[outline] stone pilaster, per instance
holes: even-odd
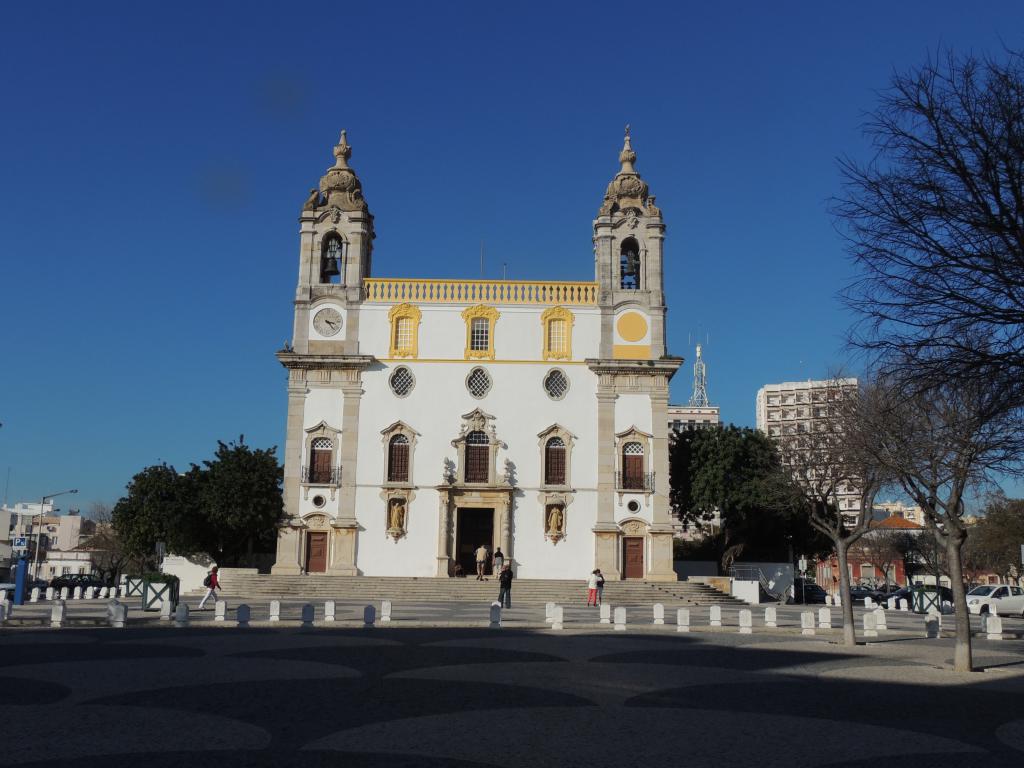
[[[340,521],[336,520],[331,523],[330,537],[331,541],[330,561],[327,572],[332,575],[340,575],[353,576],[358,575],[358,569],[356,565],[356,547],[358,527],[354,521]]]
[[[304,530],[303,526],[291,523],[284,523],[278,527],[278,533],[276,559],[271,571],[275,575],[298,575],[302,570],[301,555],[301,537]]]
[[[343,395],[343,411],[341,457],[342,474],[341,481],[341,500],[339,521],[355,524],[356,514],[355,504],[356,500],[357,467],[360,403],[363,392],[360,371],[350,370],[345,373],[352,378],[342,383],[341,388]]]
[[[448,577],[450,565],[450,543],[451,513],[448,489],[443,487],[438,489],[439,498],[437,559],[436,577]]]
[[[615,403],[617,395],[609,389],[605,381],[599,379],[599,388],[596,396],[598,425],[598,498],[597,521],[593,529],[595,536],[595,567],[600,568],[607,578],[614,579],[621,578],[618,566],[618,528],[614,520],[615,452]]]
[[[306,370],[289,370],[288,403],[285,449],[284,480],[284,490],[283,495],[285,522],[289,523],[298,520],[300,512],[301,480],[301,472],[304,429],[304,411],[307,392]],[[273,573],[298,573],[301,568],[298,545],[294,546],[286,533],[291,529],[281,528],[278,541],[278,555],[273,569]]]

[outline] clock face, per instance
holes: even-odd
[[[340,332],[342,325],[342,318],[340,314],[336,309],[330,308],[325,308],[316,313],[313,319],[313,325],[315,330],[320,334],[327,337],[333,336]]]

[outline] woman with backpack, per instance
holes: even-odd
[[[212,595],[215,605],[218,600],[215,590],[220,589],[218,577],[218,566],[213,566],[211,570],[204,579],[203,584],[207,589],[206,593],[199,604],[198,610],[202,610],[208,600]]]

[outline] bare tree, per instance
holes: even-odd
[[[89,517],[93,523],[93,533],[81,544],[82,548],[93,550],[92,559],[94,567],[100,571],[104,578],[116,582],[124,569],[129,563],[131,558],[112,524],[111,508],[103,504],[95,503],[90,510]]]
[[[992,474],[1017,470],[1021,446],[1021,425],[1006,407],[1003,390],[993,385],[970,380],[940,382],[926,391],[909,391],[900,380],[883,377],[874,389],[883,407],[872,409],[870,431],[875,438],[864,445],[879,466],[885,468],[908,496],[921,507],[928,530],[942,543],[956,611],[956,642],[953,665],[958,672],[972,670],[971,638],[961,551],[969,531],[963,515],[965,495],[990,483]]]
[[[851,333],[852,344],[876,354],[891,371],[897,367],[905,385],[929,385],[947,378],[980,382],[998,381],[1016,390],[1009,407],[1024,405],[1024,54],[1010,51],[1004,61],[971,56],[959,57],[948,51],[905,74],[896,73],[863,127],[877,154],[871,162],[839,161],[845,185],[831,208],[848,240],[848,249],[861,275],[843,293],[848,305],[863,318]]]
[[[890,583],[890,574],[894,569],[895,565],[903,559],[903,540],[905,531],[897,529],[881,527],[869,520],[869,527],[865,534],[851,547],[851,556],[869,564],[881,573],[884,586],[888,587]]]
[[[882,476],[861,447],[870,437],[864,428],[872,422],[863,413],[874,404],[868,395],[855,386],[842,383],[837,377],[827,389],[821,415],[798,426],[793,434],[783,435],[781,446],[783,461],[793,477],[793,492],[804,509],[810,526],[824,535],[832,542],[839,566],[839,585],[843,615],[843,635],[845,645],[856,645],[856,635],[850,591],[849,548],[866,533],[876,497],[883,485]],[[838,507],[840,494],[846,495],[856,490],[859,508],[842,510]]]

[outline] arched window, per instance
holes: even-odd
[[[465,442],[465,481],[472,483],[485,483],[489,481],[489,462],[490,442],[486,434],[479,430],[468,433]]]
[[[311,453],[309,469],[309,483],[331,483],[331,466],[333,451],[332,439],[320,437],[313,440],[311,444]]]
[[[324,241],[322,251],[320,269],[320,282],[326,284],[339,284],[343,283],[344,263],[344,248],[341,239],[336,235],[329,235]]]
[[[564,442],[561,438],[556,436],[549,439],[545,446],[545,485],[566,485],[566,447]]]
[[[644,489],[644,448],[640,442],[628,442],[623,445],[622,452],[622,488],[629,489]]]
[[[620,288],[630,290],[639,290],[641,286],[640,281],[640,252],[639,245],[636,239],[631,236],[622,241],[620,252]]]
[[[397,434],[389,440],[388,457],[388,469],[387,476],[388,482],[409,482],[409,438],[402,434]]]

